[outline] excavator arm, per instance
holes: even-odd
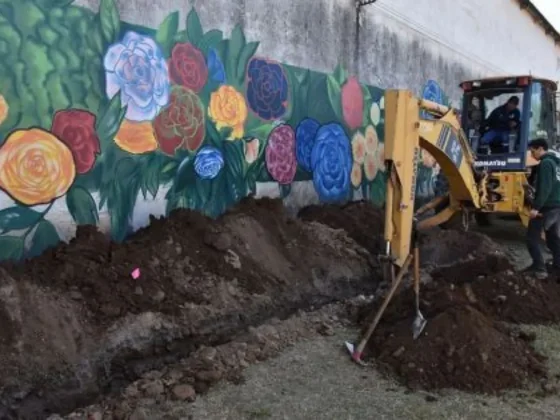
[[[474,157],[469,144],[460,127],[458,119],[454,110],[430,101],[421,100],[413,96],[409,90],[387,90],[385,94],[385,161],[388,171],[385,210],[385,226],[384,237],[386,244],[386,256],[394,265],[402,267],[410,254],[413,239],[416,231],[444,223],[458,210],[469,207],[477,209],[484,207],[486,199],[483,179],[478,179],[473,167]],[[421,148],[430,153],[437,162],[449,182],[449,199],[442,197],[437,198],[415,213],[414,207],[419,156]],[[434,216],[420,221],[415,220],[418,215],[440,204],[444,199],[449,201],[447,207]],[[420,110],[425,110],[435,118],[430,120],[420,118]]]

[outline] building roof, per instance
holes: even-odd
[[[532,2],[531,0],[516,0],[519,4],[521,9],[526,11],[535,19],[536,23],[544,29],[546,35],[550,36],[554,40],[556,44],[560,44],[560,34],[548,20]]]

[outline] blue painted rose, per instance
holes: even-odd
[[[104,58],[104,66],[106,77],[106,92],[108,97],[112,98],[120,92],[122,104],[128,105],[126,119],[134,121],[152,121],[161,109],[168,104],[170,87],[168,73],[168,67],[160,49],[152,38],[130,31],[125,34],[121,42],[111,45]]]
[[[203,179],[212,179],[217,176],[224,166],[224,160],[221,151],[216,148],[210,146],[202,147],[195,157],[194,166],[195,171],[198,176]]]
[[[226,82],[226,78],[224,66],[222,62],[215,49],[211,48],[208,53],[207,61],[207,65],[209,73],[210,79],[221,84]]]
[[[315,139],[315,137],[320,126],[319,122],[311,118],[306,118],[299,123],[296,129],[296,155],[298,163],[302,168],[309,172],[312,172],[311,161],[311,155]]]
[[[313,172],[313,183],[321,201],[326,202],[338,202],[347,199],[350,191],[352,162],[352,155],[350,141],[342,126],[336,123],[332,123],[323,126],[319,129],[316,136],[311,155],[311,165]]]
[[[265,120],[272,120],[280,118],[285,114],[288,104],[288,82],[281,64],[263,59],[253,58],[248,65],[247,78],[247,100],[251,110],[258,116]]]

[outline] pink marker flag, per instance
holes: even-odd
[[[135,268],[131,273],[132,278],[136,280],[137,279],[140,277],[140,270],[139,268]]]

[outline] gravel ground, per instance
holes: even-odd
[[[560,411],[560,399],[557,395],[544,397],[541,389],[512,393],[499,397],[491,397],[455,392],[432,394],[421,392],[410,393],[392,381],[383,377],[372,367],[360,367],[352,363],[342,347],[343,340],[357,336],[355,331],[339,329],[333,337],[321,337],[300,343],[277,358],[249,367],[246,371],[246,382],[241,385],[222,383],[191,405],[171,404],[146,413],[149,419],[206,419],[210,420],[259,419],[403,419],[447,420],[462,419],[557,419]],[[548,341],[539,340],[536,345],[551,351],[560,351],[560,330],[538,328]],[[560,359],[553,359],[551,369],[560,370]]]
[[[452,391],[436,394],[408,391],[391,380],[382,376],[372,367],[360,367],[352,363],[343,348],[344,340],[357,338],[357,331],[340,327],[331,337],[318,337],[299,343],[276,358],[248,367],[245,373],[246,381],[240,385],[221,383],[204,396],[200,397],[192,404],[169,402],[162,406],[155,406],[139,414],[136,419],[200,419],[217,420],[236,419],[402,419],[450,420],[461,419],[560,419],[560,397],[555,387],[544,390],[537,385],[533,390],[510,392],[498,397],[476,395]],[[524,248],[523,239],[524,229],[520,229],[518,222],[497,220],[491,228],[478,229],[503,244],[508,254],[515,259],[517,267],[524,267],[528,262],[528,256]],[[536,348],[548,357],[551,374],[560,374],[560,327],[526,327],[537,333]]]

